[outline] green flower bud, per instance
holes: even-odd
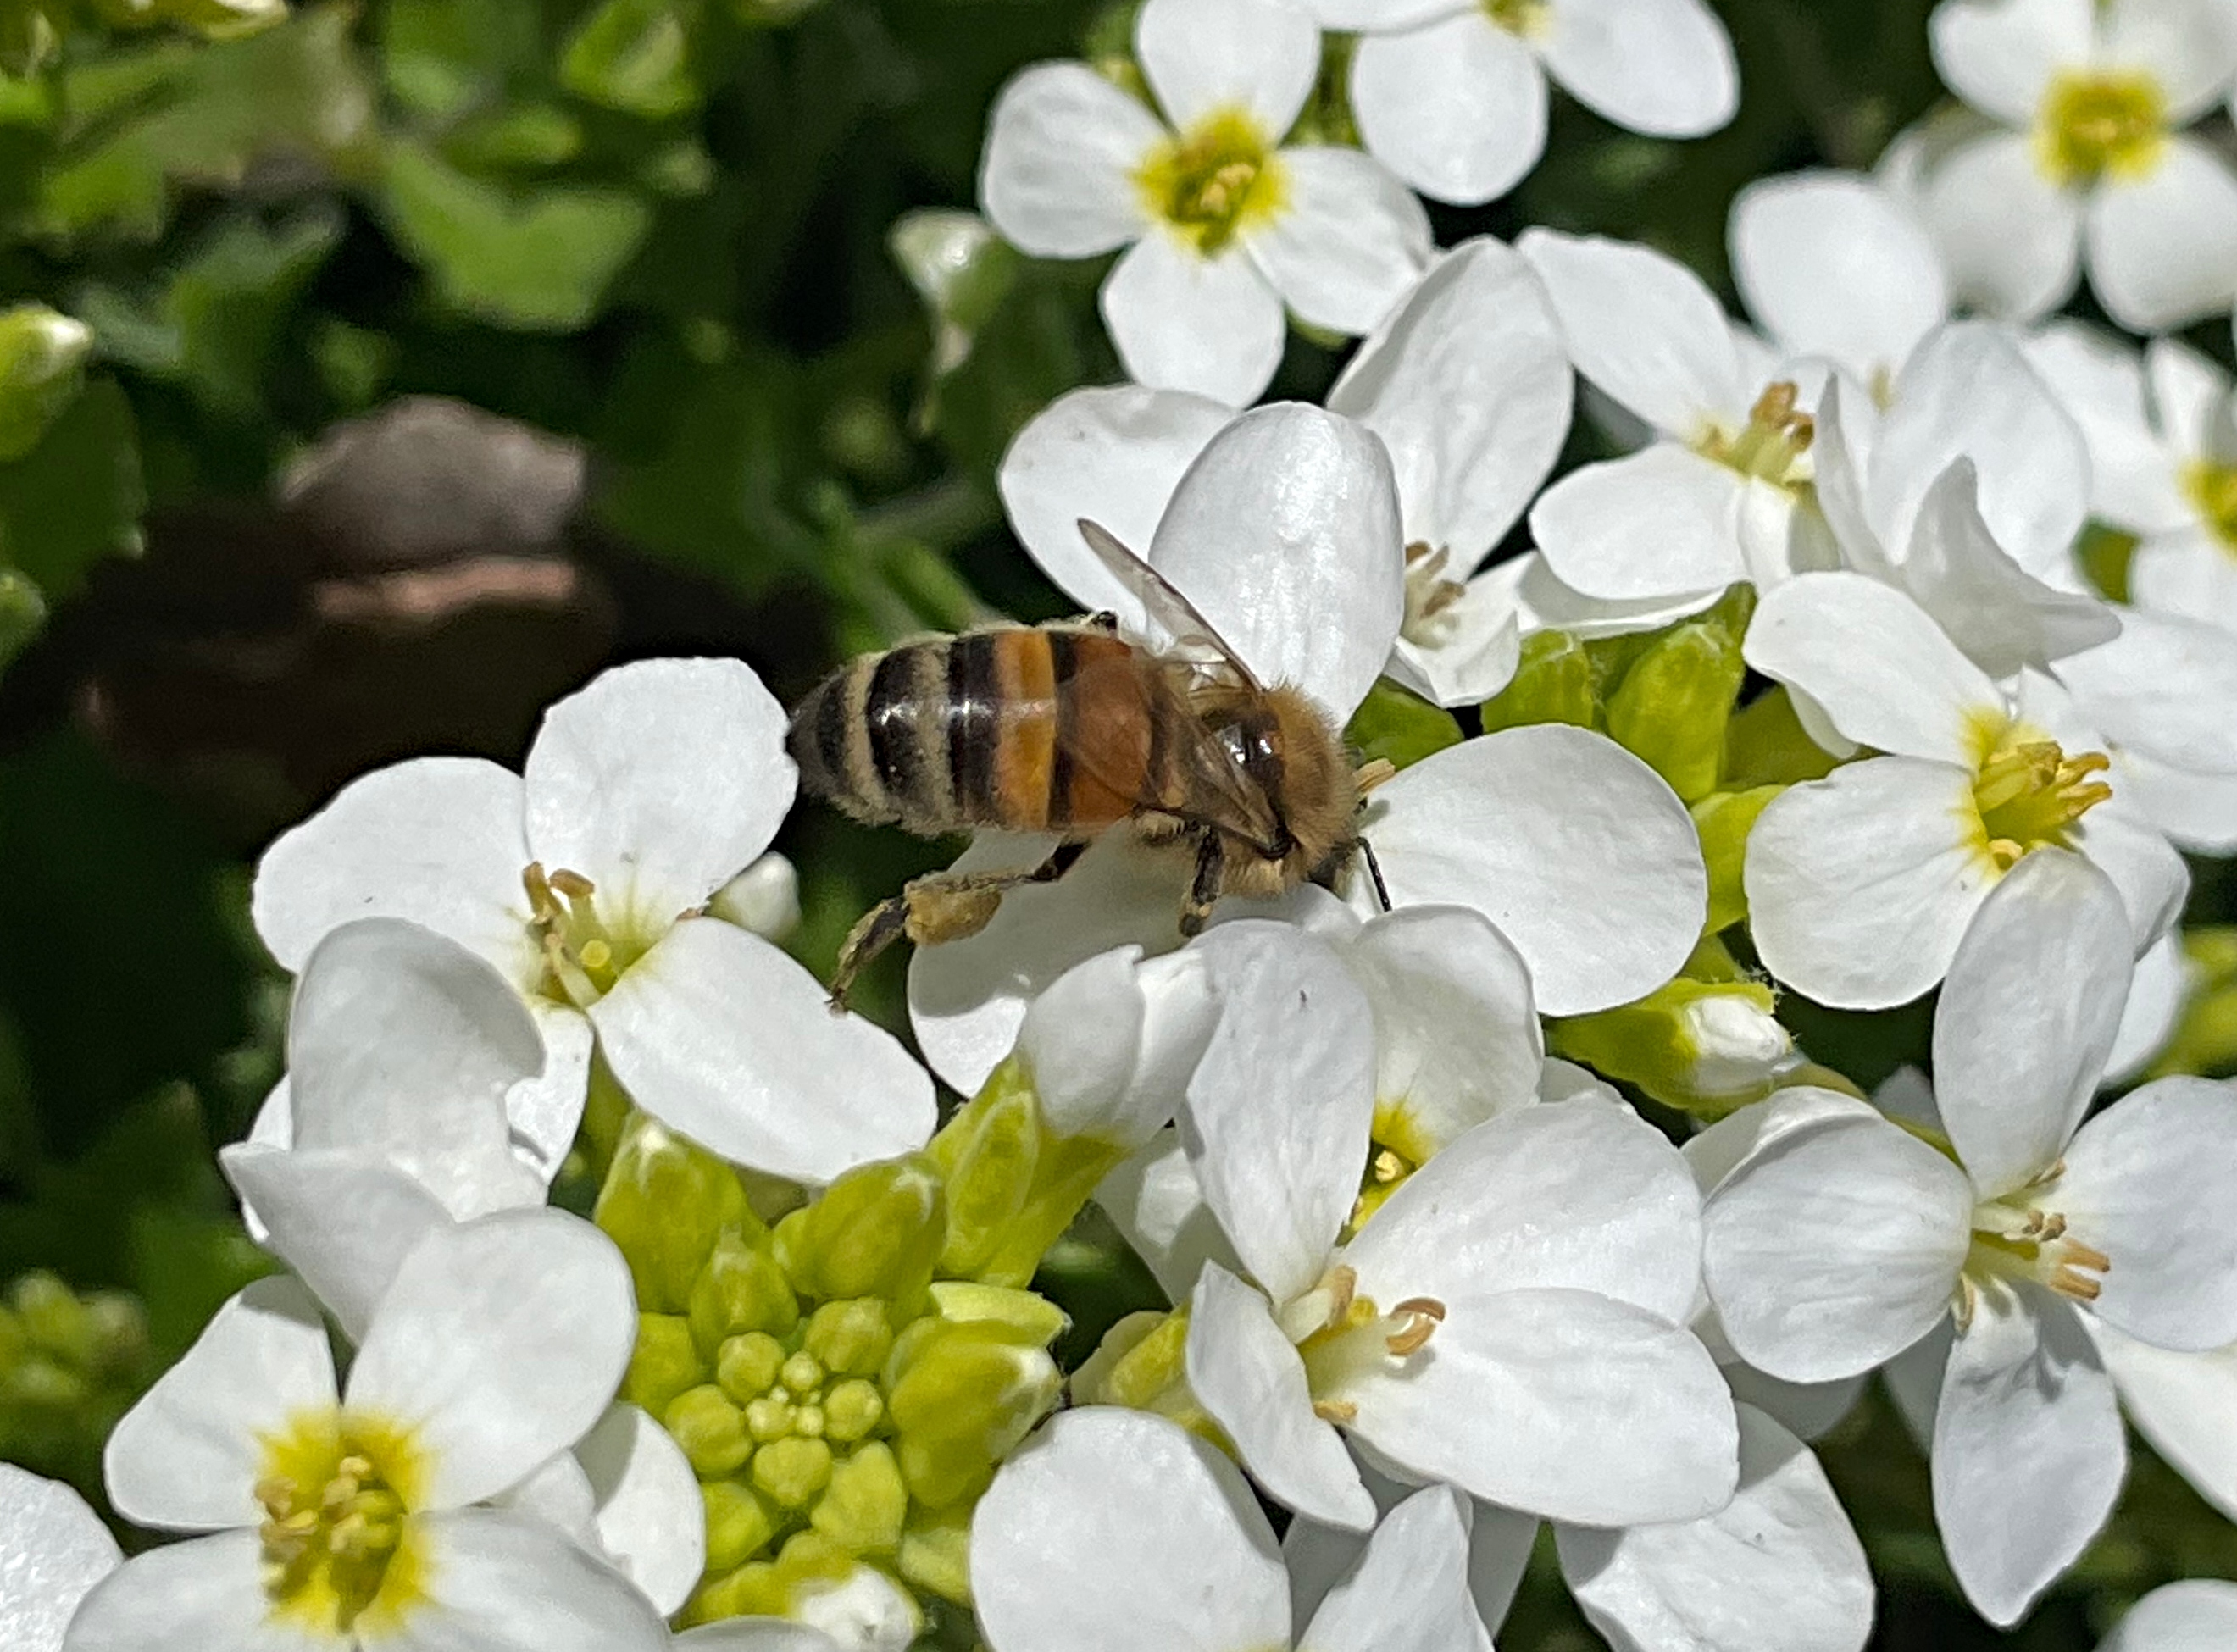
[[[922,1338],[914,1339],[907,1365],[888,1385],[888,1410],[896,1434],[901,1464],[913,1495],[929,1508],[945,1507],[984,1489],[996,1465],[1053,1405],[1062,1382],[1054,1363],[1038,1342],[993,1322],[931,1323]]]
[[[947,1274],[967,1277],[980,1272],[1000,1244],[1006,1227],[1014,1220],[1032,1194],[1041,1145],[1039,1102],[1019,1063],[1006,1063],[936,1136],[927,1151],[944,1175],[948,1225],[940,1267]]]
[[[101,1340],[98,1327],[76,1294],[55,1274],[41,1270],[25,1274],[16,1281],[11,1292],[11,1305],[29,1342],[68,1366],[90,1370],[101,1357]]]
[[[688,1322],[681,1316],[645,1313],[638,1315],[638,1333],[622,1391],[622,1397],[655,1417],[663,1416],[677,1396],[707,1380],[706,1365],[701,1360]]]
[[[833,1460],[829,1445],[822,1440],[787,1437],[760,1446],[752,1455],[751,1484],[781,1509],[803,1510],[820,1495],[831,1479]]]
[[[902,1578],[917,1589],[967,1606],[970,1603],[968,1561],[970,1508],[964,1506],[940,1511],[916,1510],[907,1524],[900,1544],[898,1562]]]
[[[1514,727],[1549,722],[1567,723],[1590,728],[1599,726],[1598,672],[1585,644],[1562,632],[1538,632],[1523,642],[1516,675],[1505,689],[1481,707],[1481,727],[1487,734]]]
[[[676,1397],[661,1415],[663,1423],[702,1478],[718,1478],[732,1473],[746,1462],[754,1449],[747,1432],[744,1414],[715,1385],[708,1384],[690,1389]]]
[[[2185,1004],[2174,1033],[2150,1068],[2148,1076],[2155,1078],[2173,1074],[2224,1075],[2237,1070],[2237,925],[2201,925],[2187,928],[2181,938],[2190,977]]]
[[[1646,762],[1688,803],[1702,798],[1717,787],[1726,729],[1745,669],[1739,648],[1745,618],[1737,625],[1727,622],[1720,608],[1700,619],[1677,625],[1660,635],[1630,668],[1607,701],[1606,720],[1608,735]]]
[[[1747,906],[1743,879],[1747,838],[1762,810],[1786,788],[1765,784],[1743,792],[1715,792],[1694,803],[1692,810],[1708,873],[1708,906],[1704,934],[1713,936],[1745,918]]]
[[[37,304],[22,304],[0,312],[0,462],[12,462],[31,452],[82,386],[84,364],[90,349],[92,332],[84,324]]]
[[[716,1381],[729,1398],[740,1405],[746,1405],[765,1395],[775,1383],[787,1354],[775,1337],[764,1332],[751,1332],[727,1339],[722,1345],[716,1361]]]
[[[941,1319],[949,1322],[992,1321],[1023,1333],[1045,1346],[1053,1342],[1070,1326],[1070,1317],[1053,1302],[1033,1292],[960,1280],[935,1281],[929,1292],[934,1311]]]
[[[1125,1316],[1111,1326],[1096,1349],[1072,1376],[1072,1389],[1076,1404],[1105,1405],[1163,1412],[1162,1399],[1186,1385],[1184,1356],[1188,1317],[1184,1308],[1168,1313],[1140,1311]]]
[[[851,1377],[872,1377],[881,1369],[892,1348],[894,1338],[884,1304],[873,1297],[824,1303],[811,1315],[802,1339],[802,1347],[822,1363],[828,1372]]]
[[[967,359],[978,332],[1012,288],[1021,264],[1019,255],[976,214],[949,210],[923,209],[903,214],[888,233],[888,249],[924,303],[935,328],[932,372],[936,377],[951,372]]]
[[[812,1527],[838,1545],[861,1555],[889,1556],[897,1552],[908,1506],[908,1491],[893,1450],[882,1441],[865,1445],[832,1469],[828,1485],[810,1516]]]
[[[712,1570],[679,1615],[679,1624],[686,1628],[736,1616],[778,1616],[786,1609],[787,1596],[772,1561],[751,1561],[723,1576],[714,1575]]]
[[[782,1270],[767,1252],[728,1232],[718,1239],[691,1291],[688,1311],[693,1334],[702,1353],[711,1359],[727,1338],[755,1330],[782,1336],[792,1331],[799,1318],[798,1304]]]
[[[789,1401],[772,1394],[765,1394],[749,1402],[744,1408],[747,1431],[756,1443],[769,1443],[790,1437],[794,1433],[795,1408]]]
[[[1727,789],[1740,790],[1767,785],[1785,785],[1820,778],[1831,772],[1838,760],[1811,738],[1796,716],[1789,693],[1784,686],[1776,686],[1732,715],[1727,725],[1722,781]]]
[[[764,1231],[747,1207],[743,1189],[729,1166],[644,1115],[637,1113],[626,1126],[593,1210],[596,1221],[616,1242],[629,1261],[641,1310],[673,1313],[687,1312],[693,1287],[724,1230],[736,1230],[751,1243]]]
[[[1775,1018],[1773,993],[1766,985],[1743,980],[1706,982],[1679,977],[1632,1004],[1594,1014],[1547,1021],[1548,1051],[1591,1066],[1607,1076],[1629,1082],[1667,1104],[1712,1120],[1768,1093],[1794,1055],[1792,1037]]]
[[[921,1155],[856,1168],[831,1185],[819,1200],[779,1225],[780,1256],[797,1288],[804,1294],[822,1300],[875,1296],[907,1307],[920,1297],[932,1275],[945,1235],[945,1203],[940,1179],[933,1163]]]
[[[849,1444],[867,1437],[884,1420],[884,1400],[874,1383],[855,1377],[835,1385],[828,1392],[823,1405],[826,1436],[841,1444]]]
[[[821,1389],[826,1374],[821,1362],[812,1354],[803,1350],[791,1354],[780,1371],[780,1380],[796,1395],[806,1397]]]
[[[757,1492],[731,1478],[701,1484],[705,1512],[708,1573],[729,1571],[755,1554],[776,1534],[779,1517]]]
[[[1345,729],[1345,741],[1363,760],[1383,760],[1401,769],[1462,740],[1462,731],[1451,714],[1385,679],[1377,681],[1353,714]]]

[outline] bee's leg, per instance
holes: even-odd
[[[1086,623],[1096,629],[1113,634],[1118,630],[1118,617],[1114,611],[1105,609],[1098,611],[1087,616]]]
[[[883,901],[860,919],[844,943],[834,976],[829,1002],[835,1012],[844,1010],[848,993],[859,973],[892,943],[904,937],[922,946],[965,938],[983,930],[994,917],[1005,892],[1021,885],[1053,883],[1069,871],[1085,851],[1086,843],[1069,841],[1058,846],[1043,862],[1029,869],[989,872],[936,872],[909,881],[900,895]]]
[[[1199,840],[1194,874],[1180,914],[1179,928],[1183,937],[1193,937],[1202,931],[1218,898],[1223,879],[1224,851],[1221,838],[1216,831],[1205,830]]]
[[[1379,862],[1369,840],[1363,836],[1356,839],[1356,846],[1367,865],[1381,910],[1387,914],[1392,910],[1392,904]]]

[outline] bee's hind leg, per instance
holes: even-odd
[[[982,931],[993,919],[1006,891],[1024,885],[1054,883],[1075,865],[1087,845],[1071,841],[1059,845],[1039,865],[1021,870],[984,872],[946,872],[931,873],[911,880],[899,895],[881,902],[855,924],[842,946],[832,983],[829,1003],[835,1013],[841,1011],[856,977],[881,952],[904,936],[917,946],[964,939]]]
[[[1205,829],[1198,842],[1195,871],[1179,917],[1179,928],[1183,937],[1193,937],[1203,931],[1220,893],[1224,876],[1224,848],[1218,833]]]

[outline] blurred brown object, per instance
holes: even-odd
[[[272,504],[213,503],[152,514],[144,557],[105,567],[9,675],[0,739],[21,740],[64,716],[76,720],[131,771],[179,795],[245,849],[254,846],[366,768],[421,752],[467,753],[517,762],[544,703],[588,677],[615,648],[618,610],[608,580],[592,567],[578,524],[587,466],[583,446],[448,398],[413,396],[333,428],[281,477]]]

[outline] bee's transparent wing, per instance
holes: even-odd
[[[1248,665],[1187,597],[1147,563],[1100,524],[1083,517],[1076,523],[1083,539],[1111,573],[1140,601],[1146,614],[1171,635],[1171,651],[1185,657],[1192,647],[1206,650],[1246,687],[1257,691],[1264,687]]]

